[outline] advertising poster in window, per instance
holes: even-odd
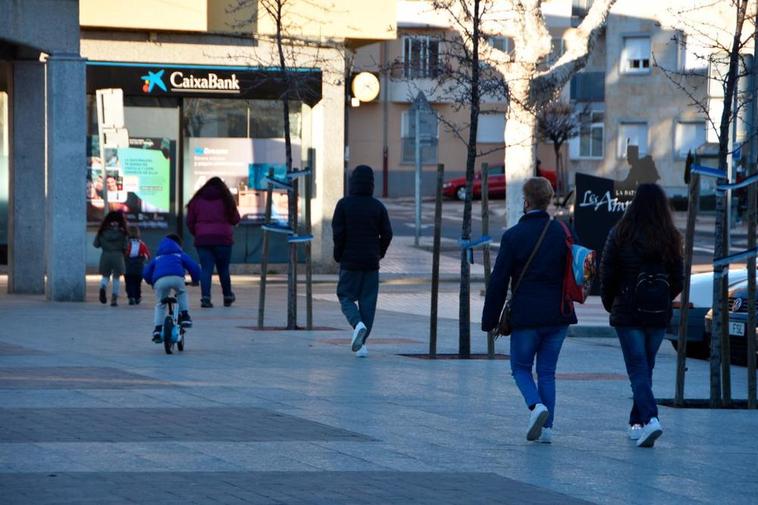
[[[275,177],[284,179],[286,174],[285,151],[285,143],[283,138],[260,139],[238,138],[190,138],[189,143],[188,163],[189,169],[186,174],[185,199],[186,201],[212,177],[219,176],[229,188],[237,204],[243,224],[263,224],[265,217],[266,183],[263,181],[269,170],[273,170]],[[285,190],[274,189],[272,193],[272,221],[286,224],[288,217],[288,196]],[[292,148],[293,163],[297,169],[301,159],[301,146],[293,141]]]
[[[103,195],[107,196],[109,210],[125,212],[128,221],[144,228],[167,228],[171,207],[171,175],[174,167],[175,151],[175,141],[165,138],[129,138],[129,147],[117,148],[108,148],[104,149],[105,169],[103,173],[103,161],[99,156],[96,137],[90,144],[93,148],[88,160],[87,185],[87,219],[90,224],[97,224],[103,218],[105,201]]]

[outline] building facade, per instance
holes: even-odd
[[[6,179],[9,203],[7,227],[0,220],[0,242],[7,244],[10,292],[39,292],[46,288],[51,299],[81,300],[84,296],[84,267],[96,265],[98,253],[91,245],[98,222],[108,210],[123,210],[152,247],[169,231],[179,231],[192,244],[183,219],[185,205],[207,178],[218,175],[229,185],[244,221],[235,231],[234,264],[253,264],[259,262],[265,186],[261,179],[271,170],[278,176],[285,169],[283,97],[289,96],[294,168],[302,168],[313,159],[313,257],[318,269],[332,270],[330,221],[334,204],[343,194],[344,76],[346,48],[395,37],[395,2],[375,2],[356,13],[348,1],[291,1],[286,4],[284,34],[290,41],[286,53],[289,81],[282,79],[275,42],[276,20],[257,2],[195,0],[157,5],[146,0],[1,1],[0,14],[0,189]],[[98,104],[98,90],[119,90],[120,108]],[[286,220],[287,196],[274,192],[274,219]],[[272,239],[273,260],[285,260],[286,236]],[[60,44],[64,71],[77,75],[58,75],[54,65],[57,49]],[[112,118],[119,123],[112,136],[104,136],[102,125]],[[65,282],[56,281],[58,263],[66,267]],[[29,254],[28,250],[45,251],[45,261]],[[38,72],[33,83],[25,72]],[[105,111],[119,110],[114,117]]]
[[[685,154],[706,141],[706,117],[675,82],[684,83],[696,99],[705,102],[707,94],[707,60],[717,41],[728,46],[735,11],[730,1],[704,2],[688,0],[655,1],[618,0],[610,12],[605,33],[598,41],[585,68],[571,80],[562,93],[561,99],[573,105],[579,125],[579,133],[562,148],[563,166],[567,167],[570,186],[576,172],[623,180],[628,174],[627,145],[636,145],[642,157],[650,155],[657,168],[658,181],[672,196],[686,192],[683,176]],[[464,175],[466,147],[446,123],[461,125],[465,138],[468,115],[451,97],[436,93],[440,82],[434,66],[440,64],[446,39],[452,33],[451,22],[427,1],[398,1],[398,40],[365,46],[356,52],[354,71],[374,71],[382,80],[382,91],[377,100],[349,109],[349,161],[385,167],[388,196],[412,196],[415,155],[413,151],[414,131],[408,120],[413,117],[413,101],[418,92],[423,90],[440,120],[431,121],[425,134],[433,146],[423,153],[423,194],[433,195],[435,163],[443,162],[450,177]],[[478,128],[478,151],[485,153],[476,164],[503,165],[504,100],[484,98]],[[551,59],[562,55],[564,35],[579,24],[592,4],[591,0],[556,0],[543,3],[543,11],[552,39]],[[513,48],[507,13],[499,12],[489,25],[488,43],[507,52]],[[536,147],[543,169],[554,170],[556,162],[552,144],[542,141]],[[713,29],[700,30],[703,25]]]

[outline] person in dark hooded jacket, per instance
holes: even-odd
[[[189,303],[185,285],[185,272],[189,272],[192,279],[193,286],[197,284],[201,273],[200,266],[183,251],[181,245],[181,240],[176,234],[169,234],[160,241],[155,257],[144,267],[143,276],[145,282],[152,286],[155,292],[156,302],[154,317],[153,343],[161,343],[161,329],[166,311],[166,305],[160,302],[173,291],[176,295],[179,311],[178,321],[180,326],[187,328],[192,326],[192,321],[188,311]]]
[[[392,229],[386,208],[382,203],[373,197],[374,183],[374,174],[370,166],[360,165],[354,169],[349,182],[349,195],[339,200],[335,208],[332,224],[334,247],[334,260],[340,264],[340,270],[337,292],[343,314],[353,328],[352,350],[359,357],[364,357],[368,354],[365,342],[372,328],[377,302],[379,281],[378,274],[380,260],[384,257],[392,238]]]

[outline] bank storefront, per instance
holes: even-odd
[[[183,234],[186,249],[193,254],[192,239],[183,220],[186,203],[211,176],[220,176],[232,191],[243,221],[236,229],[232,259],[233,263],[258,263],[260,255],[265,195],[264,175],[271,169],[280,174],[285,172],[283,98],[288,90],[277,68],[87,61],[88,127],[87,150],[87,217],[89,233],[92,237],[106,209],[125,211],[130,223],[140,226],[145,242],[154,250],[161,236],[173,230]],[[302,166],[308,149],[313,146],[311,138],[312,107],[321,100],[322,78],[320,69],[291,69],[289,118],[295,168]],[[101,150],[99,144],[96,91],[109,88],[123,89],[124,120],[129,144]],[[275,192],[273,199],[274,219],[287,220],[287,194]],[[273,237],[271,253],[274,261],[286,261],[286,237]],[[90,246],[87,265],[96,265],[98,252]]]

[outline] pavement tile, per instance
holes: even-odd
[[[97,304],[49,304],[32,297],[15,298],[0,294],[0,342],[35,350],[0,355],[0,430],[0,503],[127,503],[396,504],[588,503],[604,504],[754,504],[758,485],[749,470],[758,466],[755,412],[660,408],[665,433],[652,450],[638,450],[623,434],[632,397],[617,339],[571,337],[566,340],[558,366],[555,442],[550,446],[528,443],[524,436],[528,412],[512,380],[508,362],[412,360],[397,354],[426,351],[428,285],[382,283],[380,298],[413,301],[415,308],[390,303],[378,312],[372,338],[383,339],[366,360],[357,360],[342,341],[349,332],[336,302],[316,301],[316,323],[344,331],[250,331],[257,305],[257,286],[234,279],[238,302],[232,307],[198,311],[185,353],[168,356],[149,342],[150,307],[102,307]],[[674,352],[665,342],[657,359],[654,386],[657,396],[673,396]],[[708,395],[708,363],[689,359],[686,392],[689,397]],[[286,315],[284,286],[270,286],[267,325],[281,325]],[[439,320],[439,352],[457,351],[457,320]],[[747,392],[744,367],[732,369],[733,397],[742,398]],[[472,352],[484,352],[487,343],[472,324]],[[40,332],[18,342],[16,336],[28,331],[22,322],[34,319]],[[313,290],[325,298],[334,293],[334,285],[318,284]],[[114,322],[105,339],[101,328],[104,313]],[[499,339],[495,350],[507,354],[509,339]]]

